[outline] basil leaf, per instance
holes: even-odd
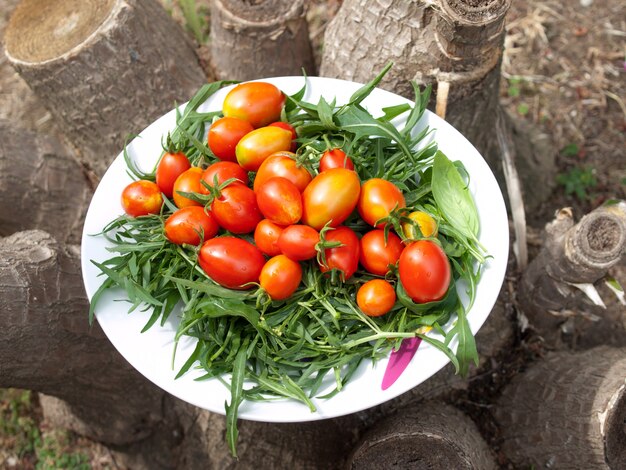
[[[476,240],[479,228],[478,215],[472,196],[456,167],[441,151],[437,151],[434,158],[431,187],[434,199],[442,215],[457,231],[470,240]]]

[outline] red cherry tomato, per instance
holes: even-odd
[[[389,270],[389,265],[395,265],[397,262],[404,248],[401,239],[392,232],[388,232],[387,243],[385,243],[384,234],[384,230],[380,229],[376,229],[365,234],[360,241],[360,261],[362,265],[368,272],[382,276],[386,275]]]
[[[202,193],[204,188],[200,181],[202,174],[202,169],[198,167],[192,167],[181,174],[176,180],[173,187],[173,199],[176,206],[180,208],[191,206],[202,206],[202,204],[198,202],[183,196],[178,192],[195,193]]]
[[[269,124],[269,126],[273,126],[281,128],[290,131],[292,135],[292,141],[290,150],[291,152],[295,152],[297,145],[294,139],[297,139],[297,134],[294,127],[289,124],[285,122],[279,121]]]
[[[374,317],[382,316],[390,311],[393,307],[396,301],[396,294],[392,285],[387,281],[380,279],[375,279],[367,282],[360,287],[357,293],[357,304],[363,313],[369,316]]]
[[[123,191],[121,197],[121,203],[124,210],[129,216],[136,217],[151,214],[157,214],[160,212],[163,202],[161,191],[157,184],[146,180],[141,180],[130,183]]]
[[[378,227],[384,227],[384,223],[376,225],[377,221],[388,216],[391,211],[395,208],[402,208],[406,206],[405,199],[399,188],[392,183],[386,180],[378,178],[374,178],[367,181],[362,185],[358,205],[358,211],[361,216],[368,224]]]
[[[258,207],[255,193],[248,187],[238,184],[228,186],[221,191],[221,196],[213,201],[212,206],[212,214],[220,226],[229,231],[235,234],[243,234],[253,232],[257,225],[263,218]]]
[[[174,184],[176,180],[184,171],[188,170],[191,166],[190,162],[184,154],[179,152],[180,153],[165,153],[157,166],[156,173],[156,183],[160,189],[168,198],[172,198]]]
[[[345,168],[349,170],[354,170],[354,165],[352,161],[341,149],[336,148],[334,149],[325,151],[322,156],[319,163],[319,173],[335,168]]]
[[[267,219],[262,219],[255,228],[254,236],[254,240],[257,247],[265,254],[269,256],[275,256],[281,253],[278,243],[279,238],[283,232],[284,228],[274,223]]]
[[[217,234],[219,227],[210,212],[205,212],[205,208],[198,206],[190,206],[178,210],[171,215],[166,221],[164,225],[165,236],[171,242],[175,244],[183,244],[198,245],[201,241],[205,241],[213,237]],[[199,237],[202,233],[202,239]]]
[[[302,261],[314,258],[317,255],[316,246],[320,239],[319,232],[307,225],[292,225],[283,229],[278,241],[279,251],[294,261]]]
[[[227,161],[236,162],[236,158],[235,149],[237,144],[244,135],[254,130],[253,126],[247,121],[233,117],[224,117],[215,121],[211,126],[208,133],[208,144],[210,149],[217,158],[223,161]]]
[[[308,170],[302,166],[298,166],[295,160],[295,154],[285,151],[281,151],[273,154],[263,161],[256,174],[253,187],[255,191],[265,182],[272,177],[283,177],[295,184],[299,191],[303,192],[306,187],[311,181],[312,177]]]
[[[250,122],[254,128],[262,127],[279,120],[285,100],[285,95],[275,86],[269,83],[263,82],[250,82],[236,85],[227,95],[224,100],[222,109],[225,117],[235,117]]]
[[[233,289],[246,289],[253,286],[243,286],[249,283],[257,282],[265,261],[263,254],[254,245],[243,239],[232,237],[218,237],[205,241],[199,252],[198,262],[201,267],[212,280],[225,287]]]
[[[344,225],[333,230],[326,232],[325,237],[326,241],[339,241],[343,246],[325,249],[326,264],[321,264],[319,269],[323,272],[327,272],[333,269],[337,269],[343,273],[343,281],[347,281],[356,271],[358,266],[360,246],[358,238],[354,231]]]
[[[355,172],[342,168],[336,168],[321,173],[312,180],[303,193],[303,211],[302,222],[320,231],[329,221],[332,227],[336,227],[348,218],[356,206],[359,199],[360,183],[358,176]]]
[[[244,185],[247,185],[248,181],[248,173],[236,163],[227,161],[220,162],[216,162],[203,171],[201,179],[210,186],[214,186],[215,178],[217,178],[218,185],[220,185],[229,179],[234,178],[236,179]],[[201,192],[204,194],[208,194],[209,190],[202,184]]]
[[[407,246],[403,251],[399,260],[399,278],[404,289],[414,302],[423,303],[440,300],[444,297],[450,284],[451,276],[451,269],[449,261],[444,251],[435,243],[429,240],[419,240]]]
[[[302,269],[299,263],[290,259],[284,255],[277,255],[266,262],[260,274],[259,283],[273,300],[283,300],[288,298],[297,290],[302,278]]]
[[[268,219],[277,224],[285,226],[294,224],[298,222],[302,215],[302,197],[296,186],[287,179],[278,177],[273,177],[262,184],[256,192],[258,206],[262,214]]]
[[[257,171],[265,159],[275,152],[284,151],[288,151],[291,146],[291,133],[278,127],[268,127],[257,128],[243,137],[236,146],[236,154],[237,162],[245,169],[249,171]]]

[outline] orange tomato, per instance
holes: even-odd
[[[257,247],[265,254],[269,256],[275,256],[282,253],[280,247],[279,249],[278,241],[284,229],[281,226],[274,223],[267,219],[262,219],[255,228],[254,236],[254,240]]]
[[[302,278],[302,269],[299,263],[290,259],[284,255],[277,255],[266,262],[260,274],[259,283],[273,300],[283,300],[291,296],[297,290]]]
[[[312,177],[308,170],[302,166],[298,166],[296,162],[294,153],[286,151],[281,151],[270,155],[260,166],[256,174],[253,187],[255,191],[265,182],[272,177],[280,177],[285,178],[292,182],[297,188],[302,193],[306,187],[311,181]]]
[[[394,208],[402,208],[406,206],[405,198],[399,188],[392,183],[386,180],[378,178],[374,178],[365,182],[362,186],[358,204],[358,211],[362,218],[369,224],[376,227],[384,227],[385,223],[376,224],[377,221],[388,216]]]
[[[151,214],[156,214],[160,212],[163,202],[163,198],[159,186],[151,181],[144,180],[140,180],[130,183],[123,191],[121,197],[121,203],[124,210],[129,216],[136,217]]]
[[[252,171],[257,171],[263,162],[271,155],[276,152],[289,150],[291,146],[291,132],[277,127],[261,127],[245,135],[239,142],[236,147],[236,155],[237,161],[245,170]]]
[[[238,118],[249,122],[253,127],[257,128],[265,126],[280,119],[281,112],[285,101],[285,95],[275,86],[269,83],[263,82],[249,82],[237,85],[228,93],[224,100],[222,109],[224,116]]]
[[[210,212],[205,212],[205,208],[198,206],[190,206],[178,210],[171,215],[166,221],[164,225],[165,236],[171,242],[175,244],[183,244],[198,245],[201,241],[205,241],[213,237],[217,234],[219,227]]]
[[[385,243],[384,230],[380,229],[376,229],[365,234],[360,241],[360,261],[363,267],[369,272],[381,276],[385,276],[389,270],[389,265],[395,265],[398,261],[404,247],[399,237],[390,231],[387,237],[387,243]]]
[[[357,304],[363,313],[369,316],[376,317],[381,316],[389,312],[393,307],[396,301],[396,294],[392,285],[387,281],[380,279],[375,279],[367,282],[360,287],[357,293]]]
[[[225,117],[215,121],[211,126],[208,132],[208,146],[216,157],[223,161],[227,161],[236,162],[236,158],[235,149],[237,144],[243,136],[250,132],[254,129],[250,123],[244,120],[232,117]]]
[[[294,224],[298,222],[302,215],[302,197],[296,186],[287,179],[278,177],[274,177],[264,182],[256,192],[257,201],[259,209],[266,218],[277,224],[285,226]]]
[[[194,206],[202,206],[202,204],[178,193],[180,192],[193,193],[202,193],[203,189],[204,189],[200,181],[203,173],[202,169],[198,167],[192,167],[181,174],[176,180],[173,187],[173,197],[175,205],[179,208]]]
[[[359,199],[360,189],[360,182],[358,176],[355,172],[343,168],[329,169],[315,177],[305,189],[303,195],[303,207],[302,222],[320,231],[329,221],[332,227],[336,227],[348,218],[356,206]]]

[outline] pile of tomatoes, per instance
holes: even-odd
[[[329,148],[318,156],[300,155],[296,151],[296,132],[290,124],[279,121],[286,97],[275,85],[262,82],[238,84],[227,95],[223,104],[223,116],[212,123],[208,132],[208,146],[218,160],[206,168],[194,167],[182,152],[170,149],[162,157],[156,169],[156,181],[140,180],[129,184],[122,193],[122,205],[128,216],[137,217],[152,214],[164,214],[164,196],[171,200],[178,209],[164,219],[164,235],[173,244],[197,246],[197,262],[212,281],[231,289],[248,289],[259,285],[272,300],[289,299],[301,284],[304,262],[343,282],[349,281],[361,266],[367,274],[357,285],[356,302],[364,314],[378,317],[390,311],[397,301],[394,283],[398,280],[410,298],[417,303],[437,301],[445,296],[451,281],[450,261],[436,240],[438,226],[432,216],[422,211],[409,212],[401,190],[392,182],[378,178],[361,181],[351,157],[339,148]],[[343,223],[356,220],[356,213],[369,229],[357,232]]]

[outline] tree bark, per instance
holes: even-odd
[[[56,138],[17,128],[9,122],[0,120],[0,198],[3,208],[0,214],[0,236],[24,230],[37,228],[49,232],[56,240],[79,243],[84,216],[93,191],[81,167],[67,148]],[[16,190],[17,187],[28,190]]]
[[[571,209],[563,209],[557,213],[556,219],[546,226],[545,244],[539,254],[531,263],[521,279],[519,290],[520,305],[530,324],[544,339],[550,347],[560,347],[564,345],[589,347],[602,344],[626,345],[626,334],[623,317],[623,306],[613,309],[603,309],[593,305],[573,284],[592,284],[605,276],[610,268],[620,261],[626,247],[626,202],[622,201],[617,204],[601,207],[586,215],[575,225]]]
[[[516,377],[505,389],[495,408],[495,415],[502,432],[502,449],[517,468],[525,468],[531,466],[538,468],[624,469],[626,461],[626,433],[624,426],[626,419],[626,349],[600,347],[576,354],[561,352],[553,354]]]
[[[127,135],[140,132],[145,126],[180,102],[186,101],[206,80],[193,49],[180,28],[154,0],[117,0],[95,1],[67,0],[55,2],[40,0],[22,0],[11,17],[5,33],[5,53],[11,64],[60,123],[63,132],[76,149],[82,163],[100,176],[121,150]]]
[[[349,463],[349,468],[361,470],[387,468],[402,468],[425,469],[437,468],[464,469],[481,469],[488,470],[497,468],[492,454],[472,421],[453,407],[437,402],[426,402],[407,408],[378,424],[367,434],[356,448]]]
[[[305,15],[307,2],[303,0],[214,0],[212,4],[211,17],[211,51],[213,67],[219,79],[247,80],[277,76],[302,75],[302,68],[309,74],[314,74],[315,68]]]

